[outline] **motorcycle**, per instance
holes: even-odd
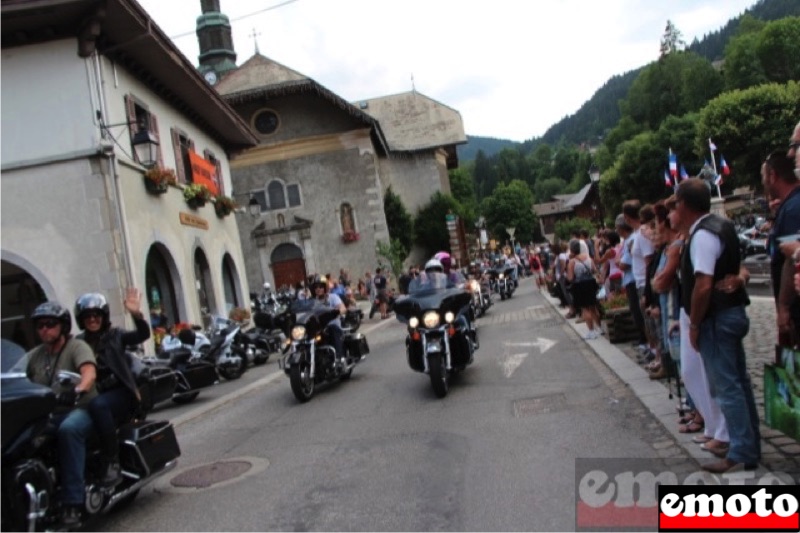
[[[80,374],[64,371],[57,372],[54,389],[30,382],[24,372],[24,356],[11,353],[3,342],[2,358],[19,357],[17,366],[0,375],[1,386],[0,393],[2,409],[2,517],[2,531],[61,529],[61,509],[56,497],[61,482],[56,437],[52,421],[56,407],[56,397],[59,392],[73,389],[81,380]],[[143,487],[174,468],[181,453],[173,426],[167,421],[149,421],[140,416],[121,425],[118,430],[122,481],[114,487],[102,487],[101,482],[105,469],[97,439],[90,439],[86,455],[85,488],[85,501],[81,511],[81,525],[94,516],[133,501]],[[149,389],[149,378],[139,375],[137,381],[141,392]]]
[[[155,357],[143,357],[141,361],[145,365],[151,367],[151,372],[155,372],[159,368],[166,368],[172,370],[175,374],[175,387],[168,399],[178,404],[189,403],[198,397],[200,389],[219,383],[219,377],[215,364],[201,358],[200,351],[195,351],[194,347],[197,341],[195,332],[190,329],[183,329],[177,336],[171,335],[165,336],[161,343],[161,349]]]
[[[477,279],[469,279],[466,286],[472,297],[471,305],[473,310],[474,316],[478,318],[485,315],[486,312],[493,303],[487,286]]]
[[[328,306],[315,299],[294,300],[290,307],[277,319],[287,337],[285,348],[286,355],[279,360],[279,366],[289,377],[292,391],[299,402],[308,402],[313,396],[317,385],[350,378],[356,365],[362,361],[369,352],[367,340],[362,334],[344,331],[344,361],[337,358],[330,333],[326,330],[327,326],[339,316],[339,310]]]
[[[274,320],[276,313],[261,311],[255,311],[253,318],[255,328],[242,332],[235,341],[237,345],[243,345],[246,350],[246,358],[255,365],[262,365],[266,363],[272,353],[277,353],[281,350],[285,337],[280,329],[275,326]]]
[[[219,316],[213,316],[206,334],[196,333],[196,342],[194,347],[201,355],[202,359],[215,364],[219,375],[228,380],[239,379],[248,368],[247,350],[241,341],[241,323]]]
[[[515,267],[509,266],[507,267],[501,266],[488,270],[490,278],[490,285],[493,291],[494,292],[500,295],[501,301],[511,297],[517,285],[516,281],[513,278],[513,272]]]
[[[408,325],[408,334],[406,338],[407,360],[409,367],[414,371],[429,374],[432,387],[436,396],[443,399],[448,393],[452,375],[464,369],[473,362],[474,352],[479,346],[474,320],[470,315],[471,293],[461,288],[446,274],[433,272],[422,278],[414,279],[409,286],[409,295],[395,303],[395,313],[399,321]]]

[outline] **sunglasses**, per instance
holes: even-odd
[[[51,329],[57,326],[60,323],[56,320],[52,319],[50,320],[42,320],[38,322],[37,321],[36,328],[37,330],[46,329]]]
[[[83,319],[101,319],[102,317],[102,313],[97,311],[87,311],[81,315]]]

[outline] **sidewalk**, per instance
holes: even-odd
[[[748,368],[753,382],[755,398],[761,421],[762,449],[762,458],[757,474],[768,471],[789,473],[795,480],[800,479],[800,443],[777,430],[768,427],[764,424],[763,365],[774,360],[775,324],[774,304],[771,298],[754,297],[747,311],[751,321],[750,331],[744,341]],[[683,434],[678,431],[678,417],[676,411],[677,399],[669,400],[666,380],[658,381],[650,380],[647,372],[637,361],[635,347],[629,343],[612,344],[603,337],[593,341],[577,340],[584,343],[622,380],[672,436],[686,454],[704,465],[717,459],[701,450],[698,444],[691,442],[692,434]],[[564,318],[571,328],[581,337],[588,331],[586,326]],[[545,294],[546,298],[560,315],[565,316],[567,311],[559,308],[558,300]]]

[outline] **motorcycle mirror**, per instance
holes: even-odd
[[[73,387],[79,384],[81,380],[81,375],[77,373],[69,371],[64,370],[60,370],[57,374],[57,380],[58,384],[64,387],[72,386]]]

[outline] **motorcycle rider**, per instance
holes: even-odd
[[[333,342],[337,357],[340,361],[344,362],[344,334],[341,324],[341,316],[347,313],[347,309],[339,296],[328,292],[328,285],[327,280],[324,276],[315,280],[312,285],[312,289],[314,297],[325,305],[339,310],[339,316],[328,324],[327,328],[330,332]]]
[[[101,482],[106,486],[112,486],[120,482],[119,445],[116,433],[117,426],[127,420],[133,414],[141,399],[130,364],[130,355],[126,353],[125,347],[139,344],[150,338],[150,328],[140,309],[141,293],[137,288],[128,288],[123,304],[134,320],[136,330],[128,331],[111,326],[109,308],[106,297],[99,293],[87,293],[78,298],[75,304],[75,314],[79,327],[85,332],[78,336],[90,345],[97,359],[97,382],[98,396],[88,404],[88,410],[100,438],[107,469]]]
[[[431,278],[437,273],[446,275],[448,288],[455,287],[468,290],[465,286],[463,276],[454,271],[446,272],[443,261],[450,261],[449,255],[441,260],[434,258],[426,263],[424,268],[426,280],[422,282],[421,288],[424,288],[424,283],[431,284]],[[465,330],[472,332],[470,336],[474,343],[477,337],[475,333],[476,332],[474,315],[469,305],[465,305],[460,311],[458,315],[455,319]]]
[[[84,506],[85,494],[84,472],[86,455],[86,441],[93,428],[92,421],[85,407],[97,394],[95,387],[96,369],[96,359],[90,347],[83,341],[70,336],[71,318],[68,310],[56,302],[50,301],[39,305],[30,316],[42,343],[26,354],[27,360],[26,375],[32,382],[51,387],[60,369],[80,374],[81,380],[74,391],[60,393],[57,399],[59,405],[53,420],[57,428],[58,457],[61,477],[61,502],[63,506],[62,525],[67,528],[77,526],[80,521],[80,509]],[[81,399],[76,403],[78,395]]]

